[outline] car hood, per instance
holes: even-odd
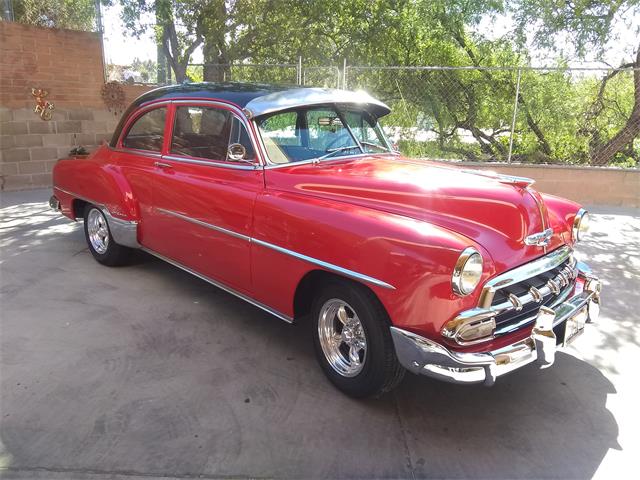
[[[538,192],[528,186],[529,182],[513,177],[500,176],[482,171],[464,170],[427,161],[409,159],[393,155],[385,156],[376,155],[351,159],[340,159],[312,164],[295,165],[269,170],[267,174],[268,187],[347,202],[425,221],[463,235],[481,245],[492,257],[497,271],[508,269],[545,254],[543,247],[525,245],[525,237],[549,228],[549,219],[543,199]],[[546,250],[549,251],[565,243],[563,228],[557,227]]]

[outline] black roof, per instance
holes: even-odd
[[[256,83],[226,82],[217,83],[209,82],[187,83],[156,88],[145,93],[135,99],[123,114],[113,134],[110,144],[114,149],[128,116],[140,106],[146,103],[164,99],[187,98],[204,98],[215,99],[234,103],[242,109],[249,102],[255,98],[276,92],[288,90],[297,87],[282,85],[278,86],[274,85]]]
[[[147,92],[136,99],[131,106],[137,107],[147,102],[165,99],[170,99],[178,97],[187,98],[205,98],[216,99],[234,103],[243,109],[248,102],[255,98],[276,92],[283,91],[298,87],[293,85],[289,86],[283,85],[274,85],[255,83],[229,82],[218,83],[206,82],[199,83],[188,83],[161,87]]]

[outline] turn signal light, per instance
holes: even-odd
[[[468,321],[457,319],[452,320],[445,325],[442,331],[443,336],[453,339],[462,344],[469,343],[476,343],[480,341],[488,340],[492,338],[496,327],[495,319],[493,317],[485,319]]]

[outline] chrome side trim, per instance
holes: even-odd
[[[202,221],[187,216],[179,213],[161,208],[155,207],[155,210],[166,215],[172,216],[197,225],[237,238],[251,243],[251,237],[234,231],[230,230]]]
[[[320,266],[328,270],[333,271],[354,279],[375,285],[383,288],[395,290],[395,287],[383,281],[336,265],[311,257],[278,246],[252,237],[251,241],[257,244],[304,261]]]
[[[572,251],[569,246],[564,246],[538,259],[499,275],[488,281],[483,287],[479,303],[479,307],[484,308],[489,308],[491,304],[496,291],[500,289],[508,287],[517,283],[555,268],[571,257]]]
[[[256,170],[261,168],[261,166],[257,164],[251,164],[241,165],[231,164],[227,162],[218,161],[210,160],[211,161],[204,160],[200,160],[192,158],[188,158],[172,155],[163,155],[162,159],[181,163],[192,164],[224,168],[242,170]]]
[[[143,247],[142,250],[180,269],[197,277],[255,306],[289,323],[293,323],[293,318],[274,309],[224,284],[193,270],[150,249]]]
[[[208,223],[184,215],[176,212],[156,207],[156,210],[164,214],[176,217],[188,222],[249,242],[253,243],[293,257],[324,268],[351,278],[381,287],[394,290],[395,287],[383,281],[355,271],[351,270],[287,249],[274,244]]]
[[[125,220],[114,217],[105,207],[101,207],[101,209],[105,215],[109,228],[114,240],[118,244],[132,248],[140,248],[141,246],[137,239],[137,234],[138,222]]]
[[[96,201],[69,191],[63,189],[59,187],[55,186],[53,188],[58,190],[77,199],[82,200],[98,207],[105,215],[109,229],[116,243],[125,246],[132,248],[140,248],[141,246],[137,239],[137,232],[138,222],[131,220],[125,220],[114,216],[105,205]]]

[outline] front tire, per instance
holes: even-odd
[[[102,210],[93,205],[86,205],[84,212],[84,228],[85,236],[89,249],[93,256],[99,263],[109,266],[116,266],[128,264],[130,257],[131,249],[118,244],[114,240],[111,234],[107,220]]]
[[[360,285],[346,281],[337,281],[324,287],[314,301],[312,311],[314,344],[317,358],[321,367],[328,378],[336,387],[348,395],[358,398],[377,396],[391,390],[401,382],[405,371],[398,361],[389,329],[390,325],[386,312],[372,292]]]

